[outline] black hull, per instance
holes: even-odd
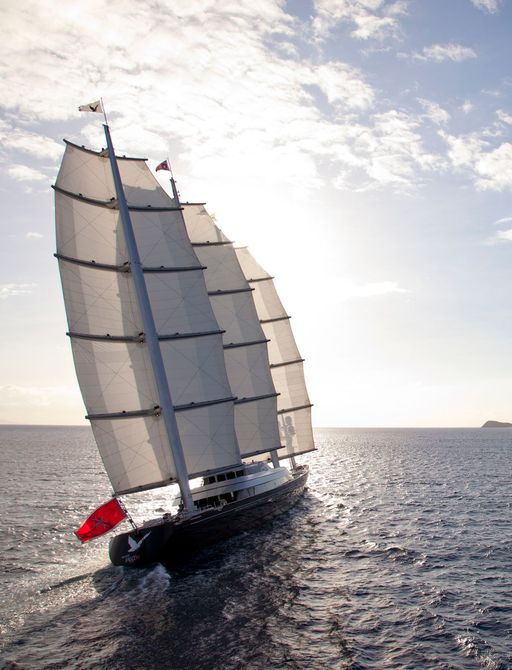
[[[178,562],[205,547],[229,538],[241,532],[259,527],[275,516],[284,512],[292,507],[303,492],[307,483],[308,471],[307,466],[302,466],[292,472],[293,480],[273,490],[245,499],[227,504],[221,508],[206,511],[187,519],[151,522],[137,530],[117,535],[111,540],[109,550],[110,559],[114,565],[130,567],[144,567],[156,562],[171,565]]]

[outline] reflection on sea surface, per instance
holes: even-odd
[[[369,668],[507,668],[512,667],[510,573],[512,567],[510,505],[510,436],[506,430],[317,430],[318,452],[307,457],[312,469],[309,491],[292,511],[257,532],[244,534],[204,552],[180,571],[168,572],[161,565],[142,571],[128,571],[108,566],[105,539],[81,548],[71,533],[95,505],[108,497],[109,488],[87,428],[2,429],[2,560],[4,668],[124,668],[190,670]],[[150,504],[134,503],[142,517],[165,504],[164,493],[158,492]]]

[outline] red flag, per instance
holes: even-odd
[[[127,515],[116,498],[114,498],[102,505],[94,512],[89,517],[75,533],[82,543],[84,543],[109,531],[116,527]]]
[[[171,171],[170,165],[169,164],[167,160],[164,160],[164,161],[157,165],[155,169],[155,171],[164,170]]]

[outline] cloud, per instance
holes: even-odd
[[[25,234],[25,238],[28,239],[40,239],[44,237],[42,234],[35,232],[28,232]]]
[[[500,121],[509,125],[512,125],[512,115],[500,109],[496,113]]]
[[[393,294],[400,294],[411,293],[408,289],[401,288],[396,281],[380,281],[360,285],[350,284],[342,285],[340,291],[341,295],[343,299],[358,298],[365,298],[378,297]]]
[[[502,0],[471,0],[472,4],[477,8],[486,11],[490,13],[496,13],[499,9],[502,3]]]
[[[36,157],[53,161],[57,161],[62,155],[63,151],[62,146],[54,140],[48,137],[22,129],[16,128],[5,122],[0,122],[0,141],[2,142],[4,149],[18,150]]]
[[[36,284],[22,284],[9,283],[5,284],[0,284],[0,300],[15,296],[29,294],[33,293],[33,289],[38,285]]]
[[[357,70],[342,63],[330,62],[319,66],[311,70],[312,78],[312,83],[315,82],[322,90],[330,103],[340,103],[345,107],[364,110],[369,108],[373,105],[375,96],[373,89],[364,80],[362,76]]]
[[[396,37],[399,33],[399,17],[407,13],[408,2],[401,0],[393,2],[387,2],[383,0],[316,0],[314,4],[316,11],[316,17],[314,21],[314,30],[319,39],[325,38],[334,27],[341,23],[348,23],[354,26],[350,34],[356,39],[361,40],[375,39],[379,40]]]
[[[500,219],[495,222],[495,225],[502,225],[508,223],[512,223],[512,216],[510,217],[505,217]]]
[[[512,228],[507,229],[498,231],[485,241],[485,244],[492,246],[504,242],[512,242]],[[504,223],[505,221],[512,222],[512,216],[507,219],[503,219]]]
[[[506,229],[508,230],[499,231],[496,233],[495,238],[497,240],[501,240],[512,241],[512,229]]]
[[[8,4],[3,17],[4,37],[0,44],[1,101],[6,108],[15,111],[19,127],[35,122],[78,119],[77,105],[104,96],[118,152],[158,159],[170,152],[186,184],[211,182],[212,173],[218,178],[251,180],[264,178],[274,185],[317,187],[323,183],[321,168],[327,162],[336,169],[335,184],[341,188],[413,188],[422,182],[422,174],[440,165],[440,158],[425,151],[421,136],[422,117],[383,107],[374,115],[378,95],[361,71],[342,62],[297,59],[293,50],[279,47],[301,36],[304,28],[286,10],[282,0],[266,0],[255,6],[252,0],[241,0],[236,3],[213,3],[209,0],[191,0],[185,6],[158,0],[152,5],[129,0],[58,3],[52,17],[38,0]],[[327,21],[326,30],[338,21],[349,22],[360,39],[381,38],[399,30],[399,19],[407,12],[407,3],[381,0],[317,0],[317,19]],[[46,136],[37,143],[33,132],[19,130],[10,137],[11,148],[54,159],[62,149]],[[83,115],[82,138],[72,138],[95,148],[104,144],[100,120]],[[34,168],[14,163],[8,170],[12,178],[38,182],[48,178]],[[1,65],[16,62],[16,68]],[[146,35],[152,34],[149,49]]]
[[[428,153],[424,148],[421,136],[417,131],[420,124],[417,118],[399,110],[391,110],[384,113],[374,115],[373,120],[374,124],[370,133],[363,130],[357,142],[357,153],[365,156],[360,165],[371,179],[365,187],[372,187],[372,183],[380,186],[393,185],[400,189],[408,189],[417,184],[418,172],[444,168],[444,162],[441,157]]]
[[[447,123],[450,119],[449,113],[445,110],[438,104],[432,101],[426,100],[427,99],[418,98],[418,101],[426,111],[425,115],[432,121],[436,124],[442,124]]]
[[[423,49],[422,52],[417,52],[412,55],[416,60],[441,62],[448,60],[458,62],[477,57],[476,52],[472,49],[458,44],[450,43],[444,45],[438,44],[432,45]]]
[[[512,188],[512,145],[505,142],[494,148],[490,146],[489,142],[479,137],[476,133],[459,136],[455,136],[439,131],[440,136],[445,140],[448,146],[448,156],[453,166],[457,169],[468,172],[475,182],[476,186],[481,190],[501,191]]]
[[[473,109],[474,106],[473,105],[469,100],[465,100],[461,108],[464,113],[466,114],[470,113]]]
[[[14,179],[18,181],[40,181],[49,179],[46,175],[39,171],[33,168],[24,165],[18,164],[13,164],[7,169],[7,173]]]

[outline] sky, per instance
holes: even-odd
[[[103,97],[117,153],[149,158],[150,167],[169,156],[183,201],[204,201],[220,227],[236,244],[248,245],[258,260],[274,277],[303,355],[315,426],[478,426],[488,419],[512,420],[512,104],[512,2],[501,0],[103,0],[54,2],[5,0],[2,4],[3,35],[0,44],[0,325],[0,423],[85,424],[70,350],[55,252],[53,191],[65,138],[97,150],[104,145],[100,116],[78,113],[78,106]]]

